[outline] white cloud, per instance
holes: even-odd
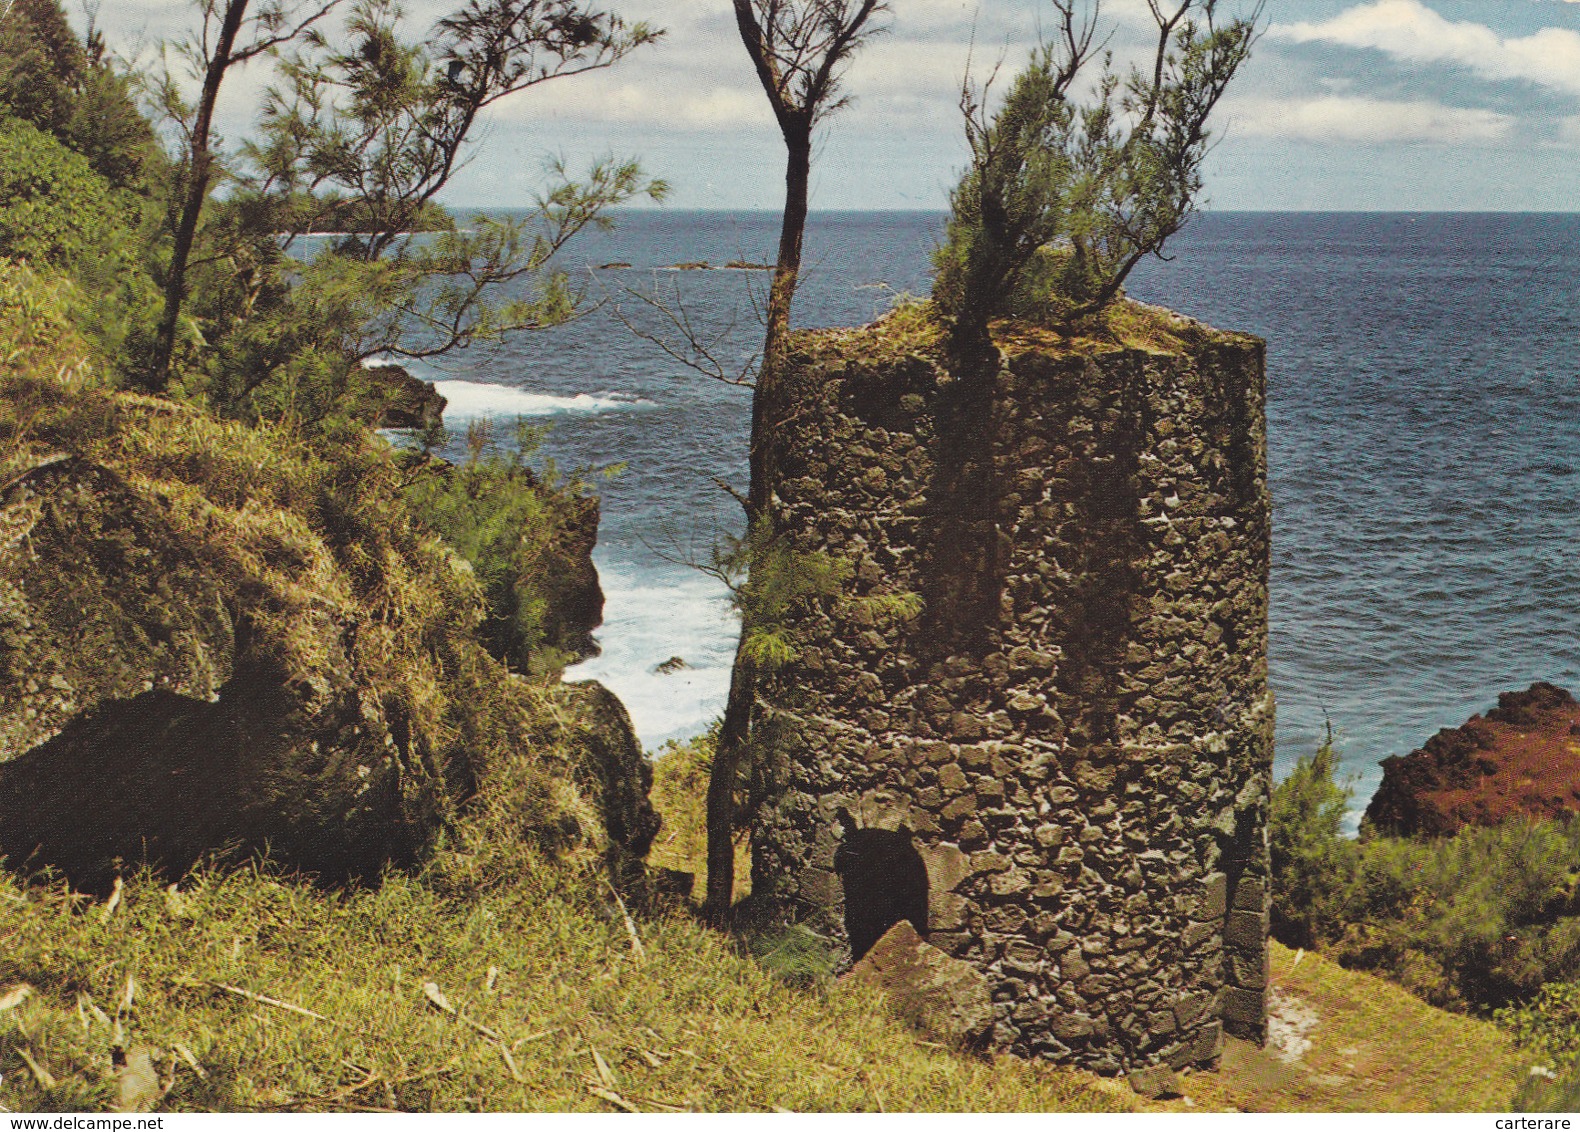
[[[1224,104],[1231,136],[1278,137],[1311,142],[1349,144],[1430,143],[1469,144],[1494,143],[1507,137],[1515,123],[1513,117],[1488,110],[1451,107],[1425,100],[1393,101],[1354,96],[1333,95],[1300,100],[1243,100]]]
[[[650,84],[603,80],[595,89],[578,91],[568,83],[546,85],[528,94],[504,101],[491,114],[495,121],[528,123],[550,117],[629,125],[637,124],[661,127],[712,129],[744,126],[772,130],[773,120],[766,101],[759,89],[740,85],[711,87],[700,84],[687,87],[676,84],[658,93]]]
[[[1377,0],[1345,10],[1327,21],[1276,25],[1268,30],[1271,37],[1298,42],[1324,42],[1343,46],[1377,49],[1396,58],[1415,63],[1452,63],[1465,66],[1484,78],[1499,80],[1522,80],[1565,93],[1580,94],[1580,33],[1568,29],[1545,28],[1525,37],[1505,38],[1488,26],[1467,21],[1450,21],[1417,0]]]

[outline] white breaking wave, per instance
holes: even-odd
[[[652,569],[611,562],[595,550],[595,560],[606,599],[603,624],[595,635],[604,652],[565,671],[566,681],[597,679],[624,703],[644,748],[654,750],[669,739],[684,739],[701,732],[724,710],[738,626],[723,585],[683,566],[656,564]],[[678,655],[688,667],[666,674],[655,672],[657,666]]]
[[[566,396],[532,392],[510,386],[461,380],[441,380],[434,383],[437,390],[446,400],[445,419],[536,417],[575,413],[593,413],[634,408],[651,403],[607,393]]]

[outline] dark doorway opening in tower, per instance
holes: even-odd
[[[835,867],[842,883],[846,926],[853,961],[858,960],[897,922],[907,919],[921,936],[927,936],[928,881],[925,863],[914,845],[910,830],[848,829],[835,857]]]

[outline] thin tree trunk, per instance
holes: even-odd
[[[749,452],[749,484],[746,511],[748,545],[760,549],[776,533],[763,527],[771,521],[773,447],[784,406],[780,404],[783,351],[790,328],[791,306],[798,281],[807,216],[811,153],[811,122],[809,116],[803,129],[787,130],[786,198],[778,257],[769,297],[764,352],[754,393]],[[733,901],[734,877],[735,790],[749,742],[757,685],[757,670],[745,651],[749,611],[743,611],[742,633],[732,673],[731,685],[707,794],[707,880],[705,909],[715,917],[725,918]]]
[[[162,392],[168,385],[178,322],[186,291],[186,272],[202,207],[206,201],[211,174],[212,156],[209,144],[213,115],[220,89],[249,0],[228,0],[215,48],[206,69],[202,93],[192,133],[190,165],[183,208],[175,234],[171,261],[164,288],[164,308],[147,381],[149,391]]]

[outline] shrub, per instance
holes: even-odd
[[[1580,1070],[1580,982],[1561,982],[1544,984],[1533,998],[1522,1004],[1503,1008],[1495,1012],[1494,1021],[1510,1032],[1516,1043],[1555,1067],[1571,1071]]]
[[[1345,927],[1334,953],[1343,964],[1382,972],[1434,1004],[1450,1008],[1482,1010],[1501,1007],[1536,994],[1543,984],[1580,975],[1580,924],[1574,894],[1580,849],[1580,818],[1566,821],[1513,819],[1497,827],[1468,827],[1453,837],[1430,841],[1377,837],[1363,842],[1359,869],[1344,912]]]
[[[1336,938],[1342,932],[1344,904],[1354,881],[1359,858],[1359,845],[1341,832],[1352,790],[1333,781],[1337,755],[1330,735],[1313,756],[1299,760],[1291,774],[1273,790],[1268,822],[1273,892],[1271,915],[1271,933],[1287,946],[1311,948]]]
[[[575,628],[558,616],[586,580],[579,577],[574,545],[591,503],[584,480],[560,478],[551,462],[540,472],[528,466],[542,434],[530,426],[518,423],[514,445],[494,445],[487,423],[476,422],[468,432],[468,459],[453,467],[432,460],[422,467],[405,493],[420,519],[470,563],[485,595],[487,614],[481,633],[489,652],[521,672],[544,674],[560,669],[576,654]]]
[[[69,306],[75,324],[93,342],[97,354],[111,369],[120,367],[139,327],[151,323],[158,299],[157,289],[137,258],[141,242],[136,233],[143,220],[146,202],[132,194],[114,191],[85,158],[24,121],[0,118],[0,255],[68,276],[76,283]]]
[[[1517,1046],[1538,1064],[1510,1104],[1513,1111],[1568,1112],[1580,1111],[1580,982],[1548,983],[1527,1003],[1498,1010],[1493,1019],[1511,1034]]]
[[[1146,254],[1158,254],[1191,215],[1202,187],[1200,169],[1208,150],[1207,120],[1256,40],[1256,16],[1219,23],[1218,0],[1184,0],[1151,6],[1157,36],[1147,66],[1121,75],[1095,35],[1096,4],[1087,18],[1077,18],[1078,0],[1053,0],[1058,30],[1014,80],[1001,108],[990,120],[986,110],[987,93],[968,84],[961,94],[971,161],[953,195],[945,244],[937,252],[934,300],[951,326],[956,350],[970,356],[984,348],[989,320],[1009,314],[1034,315],[1058,324],[1095,313],[1118,297],[1127,274]],[[1071,96],[1096,71],[1084,102]]]
[[[92,168],[114,187],[147,191],[165,175],[165,160],[151,125],[136,108],[131,77],[106,56],[102,37],[94,36],[86,49],[72,30],[58,0],[14,0],[0,15],[0,114],[24,120],[87,158]]]

